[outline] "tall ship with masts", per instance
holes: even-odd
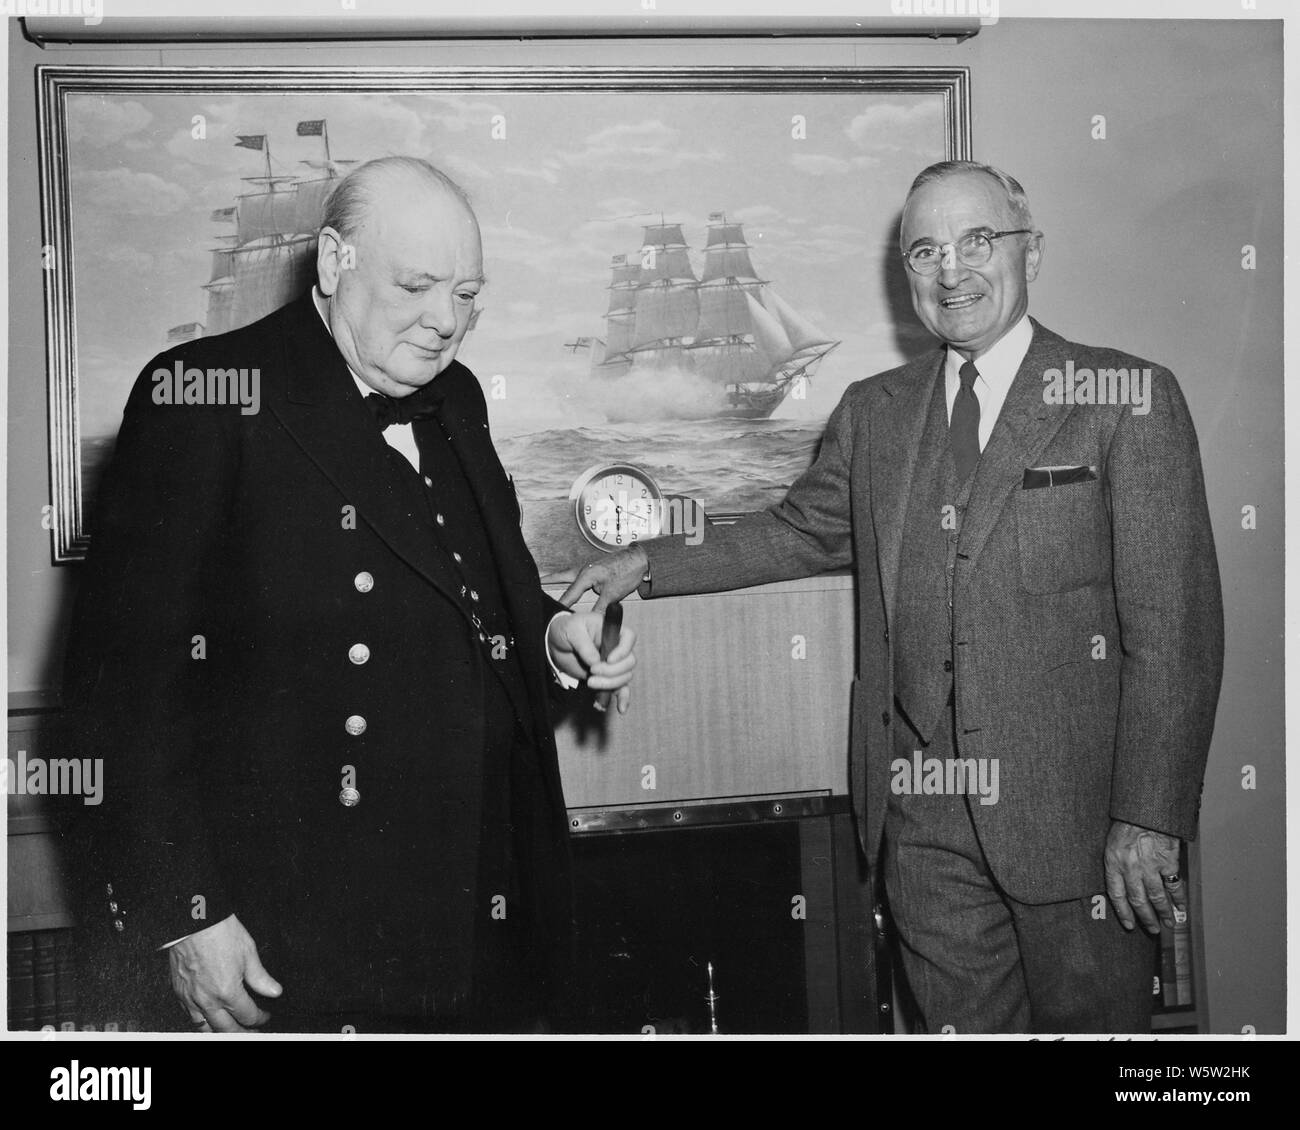
[[[354,160],[332,158],[325,118],[297,122],[297,137],[321,137],[324,159],[300,161],[311,171],[307,174],[273,172],[270,142],[266,134],[236,134],[236,147],[261,151],[266,161],[263,175],[241,177],[252,189],[237,196],[233,205],[212,212],[212,222],[234,227],[218,235],[219,245],[212,248],[205,320],[172,327],[167,334],[167,345],[219,334],[249,324],[297,297],[314,281],[316,239],[326,198]]]
[[[662,418],[769,417],[799,382],[810,380],[821,360],[839,344],[788,303],[754,270],[742,223],[730,222],[720,212],[710,214],[701,270],[697,277],[681,224],[662,222],[645,226],[641,250],[613,257],[605,337],[578,341],[592,351],[592,375],[605,385],[606,414],[612,422],[645,415],[645,398],[631,398],[636,407],[622,416],[617,382],[628,380],[639,383],[683,375],[705,385],[705,395],[676,403],[660,401],[656,413]]]

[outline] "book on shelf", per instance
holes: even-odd
[[[1189,1006],[1193,1004],[1190,915],[1185,915],[1182,923],[1176,923],[1172,931],[1172,943],[1171,947],[1174,962],[1176,1002],[1178,1006]]]
[[[35,947],[33,935],[29,933],[12,933],[8,935],[7,957],[8,1025],[11,1030],[32,1030],[39,1026],[35,1023],[36,1013],[34,966]]]
[[[39,931],[34,934],[34,953],[33,970],[35,1007],[34,1026],[38,1028],[56,1023],[56,1013],[55,938],[52,931]]]
[[[1166,1008],[1176,1007],[1178,1003],[1176,987],[1176,976],[1172,932],[1168,927],[1162,927],[1159,939],[1159,954],[1160,974],[1163,988],[1161,1000],[1157,1004]]]
[[[57,1030],[75,1030],[77,1015],[73,931],[68,929],[53,929],[44,931],[16,932],[8,934],[8,962],[7,971],[8,993],[8,1027],[12,1030],[38,1030],[47,1026]]]

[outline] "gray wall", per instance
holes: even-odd
[[[1284,907],[1282,399],[1282,83],[1280,22],[1001,21],[964,45],[754,41],[551,44],[344,45],[152,49],[37,48],[13,37],[10,68],[9,651],[11,705],[56,688],[63,618],[76,567],[51,567],[49,535],[39,524],[49,493],[33,69],[38,62],[167,64],[500,64],[967,65],[972,72],[975,156],[1007,168],[1023,180],[1048,243],[1044,267],[1032,295],[1031,312],[1067,338],[1121,347],[1171,367],[1179,377],[1198,427],[1225,591],[1228,658],[1202,813],[1203,917],[1211,1031],[1282,1031],[1285,993]],[[1258,248],[1258,270],[1241,270],[1241,247]],[[1258,530],[1241,529],[1241,507],[1258,509]],[[1092,117],[1106,115],[1106,141],[1091,139]],[[1244,765],[1256,767],[1258,789],[1241,789]]]

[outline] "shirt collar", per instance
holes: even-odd
[[[975,361],[981,379],[988,387],[1004,396],[1009,389],[1028,351],[1032,338],[1032,326],[1027,313],[986,352]],[[959,370],[965,359],[953,347],[947,346],[947,375],[955,381],[959,380]]]
[[[312,290],[312,298],[314,307],[330,335],[333,337],[332,330],[329,324],[327,313],[327,300],[320,290],[318,285],[314,284]]]

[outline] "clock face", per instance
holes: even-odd
[[[575,483],[571,492],[576,522],[588,541],[599,548],[614,551],[659,534],[662,518],[662,494],[649,474],[633,466],[621,464],[601,464],[589,469]]]

